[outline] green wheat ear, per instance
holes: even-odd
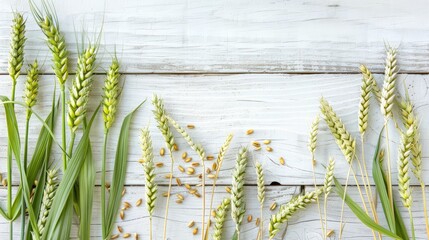
[[[27,73],[27,78],[25,83],[24,100],[27,107],[31,108],[36,104],[39,87],[39,68],[37,60],[35,60],[31,65],[30,63]],[[29,108],[27,111],[27,118],[29,118],[31,114],[31,110]]]
[[[247,156],[247,148],[243,147],[239,151],[236,162],[235,169],[233,173],[233,177],[231,193],[231,214],[232,218],[236,225],[236,230],[239,234],[239,228],[243,219],[246,210],[244,194],[244,188],[245,172],[248,160],[246,154]]]
[[[120,67],[118,59],[114,57],[108,71],[104,82],[103,107],[103,118],[106,131],[113,125],[115,119],[120,91],[119,81],[120,77],[119,70]]]
[[[21,13],[15,13],[14,16],[11,34],[10,51],[9,55],[8,68],[8,72],[13,81],[13,84],[16,84],[16,81],[20,74],[21,69],[23,65],[24,59],[24,47],[26,39],[25,36],[25,21]]]

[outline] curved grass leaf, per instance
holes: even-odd
[[[336,185],[336,191],[337,193],[349,207],[351,210],[360,221],[367,226],[372,229],[391,238],[401,240],[402,238],[398,236],[394,233],[378,224],[366,214],[364,210],[355,202],[353,200],[348,194],[345,194],[344,189],[337,179],[334,176],[335,187]]]
[[[122,125],[116,151],[115,161],[113,177],[111,182],[111,186],[110,195],[107,207],[106,216],[106,229],[102,229],[104,233],[103,236],[108,236],[111,234],[119,209],[123,191],[126,173],[128,154],[129,133],[129,129],[133,115],[137,110],[145,101],[144,101],[130,113],[124,118]]]
[[[71,192],[73,189],[76,181],[83,165],[86,159],[89,146],[89,135],[93,121],[99,110],[101,105],[99,105],[94,113],[77,146],[73,155],[68,163],[67,169],[64,173],[63,178],[58,187],[51,209],[45,228],[47,229],[42,239],[68,239],[68,236],[60,235],[60,234],[68,231],[68,229],[63,229],[63,231],[58,231],[58,229],[63,228],[63,224],[68,224],[69,218],[63,216],[69,216],[69,213],[73,211],[73,202]],[[56,236],[63,236],[59,238]]]

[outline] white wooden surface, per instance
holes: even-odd
[[[313,185],[310,156],[307,147],[309,125],[318,112],[319,100],[322,96],[328,99],[353,135],[357,137],[357,115],[361,76],[357,74],[359,64],[364,63],[375,72],[382,72],[385,42],[400,47],[398,56],[402,74],[397,82],[401,93],[406,85],[422,121],[421,130],[423,146],[429,145],[429,97],[428,92],[429,44],[428,1],[363,1],[355,2],[333,1],[232,1],[129,0],[90,1],[78,0],[55,4],[62,30],[66,35],[74,70],[75,54],[75,31],[84,28],[92,36],[97,33],[104,14],[105,20],[98,72],[104,73],[115,45],[123,67],[125,85],[118,114],[118,120],[112,132],[108,156],[113,156],[121,120],[133,108],[147,97],[148,101],[137,114],[132,124],[129,163],[126,181],[128,192],[124,199],[133,203],[144,194],[144,177],[140,164],[139,129],[148,125],[152,131],[155,151],[164,146],[152,116],[150,102],[153,92],[164,98],[167,111],[182,125],[195,124],[196,128],[189,131],[193,138],[204,145],[208,153],[215,155],[229,132],[235,135],[220,175],[217,202],[225,195],[223,187],[230,184],[235,155],[240,146],[249,146],[255,140],[271,139],[274,152],[251,151],[246,179],[248,195],[255,193],[254,160],[262,161],[266,175],[266,184],[278,183],[282,186],[269,186],[267,205],[274,201],[285,202],[301,190],[310,190]],[[41,34],[28,9],[27,1],[0,0],[0,95],[9,95],[10,81],[7,72],[9,34],[13,10],[24,11],[27,17],[27,31],[26,60],[31,61],[36,57],[44,64],[40,98],[36,110],[45,116],[50,105],[54,78],[51,74],[50,55]],[[199,220],[200,201],[190,196],[181,206],[173,204],[170,216],[169,235],[171,239],[192,239],[191,231],[185,226],[190,217]],[[330,155],[337,159],[336,174],[343,183],[348,168],[326,125],[322,123],[320,131],[316,171],[317,183],[322,184],[324,170],[322,165]],[[296,215],[290,223],[286,235],[287,239],[322,239],[319,218],[315,206]],[[119,221],[126,232],[139,232],[141,239],[147,239],[147,216],[143,207],[129,211],[124,222]],[[366,148],[366,158],[369,163],[382,122],[378,107],[373,99]],[[370,231],[348,212],[345,239],[362,239],[370,237]],[[0,172],[5,176],[6,133],[3,110],[0,109]],[[338,230],[340,201],[334,194],[330,202],[330,228]],[[95,160],[100,158],[102,125],[95,127],[92,136]],[[100,239],[99,198],[95,196],[93,230],[93,239]],[[92,95],[91,110],[100,98],[103,78],[101,74],[96,79]],[[159,183],[165,185],[166,181],[163,177],[168,171],[169,159],[156,155],[156,161],[165,163],[165,167],[157,169]],[[177,165],[187,166],[180,158],[181,152],[186,151],[198,159],[181,138],[177,138],[180,150],[176,155]],[[423,222],[420,205],[416,204],[415,215],[419,237],[423,239]],[[155,211],[157,228],[161,230],[164,200],[160,196],[159,208]],[[254,239],[256,230],[253,222],[243,226],[245,239]],[[196,184],[198,179],[179,172],[176,167],[174,177],[181,177],[183,183]],[[258,204],[249,198],[248,202],[249,212],[256,217]],[[8,236],[8,225],[0,219],[0,237]],[[423,164],[425,181],[429,183],[429,164]],[[113,170],[113,159],[108,159],[108,179]],[[423,148],[423,162],[429,161],[429,150]],[[100,161],[96,160],[97,185],[100,177]],[[229,219],[226,237],[231,235],[233,226]],[[417,187],[415,188],[415,203],[421,202]],[[14,167],[14,185],[19,184],[17,171]],[[279,157],[285,157],[286,165],[282,167],[278,161]],[[18,96],[21,96],[23,76],[18,85]],[[245,131],[251,128],[255,130],[254,135],[246,136]],[[30,143],[36,140],[37,132],[31,132]],[[392,148],[396,146],[398,139],[392,136]],[[31,125],[38,129],[39,123],[34,120]],[[183,191],[180,187],[175,186],[173,191]],[[352,194],[357,201],[356,191],[352,188]],[[0,196],[5,196],[5,190],[1,188]],[[22,109],[17,107],[18,114],[23,115]],[[61,159],[56,151],[53,158]],[[382,76],[377,74],[377,80],[382,81]],[[396,166],[392,171],[396,177]]]

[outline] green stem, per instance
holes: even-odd
[[[61,89],[62,113],[62,147],[64,150],[65,151],[67,149],[66,142],[66,102],[65,89],[65,85],[63,84],[61,84],[60,89]],[[64,152],[62,153],[63,165],[63,170],[66,170],[67,166],[67,154]]]
[[[12,240],[13,238],[13,222],[12,217],[13,219],[12,212],[12,150],[10,144],[8,145],[7,156],[7,190],[8,194],[7,199],[7,204],[8,212],[10,219],[10,239]],[[12,83],[13,83],[12,89],[11,100],[12,101],[16,100],[15,99],[16,85],[16,80],[13,79]],[[13,103],[12,106],[14,105]]]
[[[150,219],[150,227],[149,225],[150,229],[150,233],[149,234],[150,238],[148,239],[152,240],[152,216],[151,214],[149,221]]]
[[[170,175],[168,189],[168,193],[166,203],[164,220],[163,239],[166,240],[167,238],[167,227],[169,207],[170,198],[172,186],[172,179],[174,167],[174,160],[173,156],[172,149],[169,149],[171,162],[170,171]]]
[[[408,208],[410,219],[410,223],[412,235],[412,239],[414,240],[416,239],[415,236],[415,231],[413,218],[412,214],[411,207]]]
[[[25,174],[27,169],[28,149],[28,142],[29,128],[29,124],[31,116],[31,112],[29,111],[27,111],[27,115],[25,129],[25,138],[24,147],[23,166],[23,167]],[[25,226],[26,228],[25,221],[25,210],[26,208],[25,203],[25,199],[23,194],[22,197],[21,212],[22,216],[21,233],[21,240],[24,240],[25,238]]]
[[[107,129],[105,130],[104,139],[103,151],[102,162],[101,183],[101,216],[102,222],[101,220],[102,230],[102,234],[103,240],[107,238],[105,230],[105,209],[106,211],[105,204],[106,206],[105,199],[106,191],[105,187],[106,181],[105,177],[106,173],[106,160],[107,142],[109,130]]]
[[[73,148],[75,140],[76,134],[75,132],[71,131],[71,133],[68,152],[69,157],[71,157],[73,152]]]

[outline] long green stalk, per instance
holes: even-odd
[[[28,141],[29,129],[29,125],[30,117],[27,117],[26,120],[25,135],[24,146],[24,150],[23,163],[24,171],[25,173],[27,172],[27,168],[28,150]],[[24,240],[25,236],[25,209],[26,209],[25,205],[25,201],[24,196],[22,196],[22,200],[21,211],[22,216],[21,233],[21,240]]]
[[[101,216],[102,222],[101,220],[102,228],[102,236],[103,240],[107,239],[107,237],[105,231],[104,232],[106,222],[105,217],[106,219],[105,212],[106,203],[105,201],[106,191],[105,187],[106,183],[106,178],[105,174],[106,170],[106,160],[107,142],[109,130],[107,129],[105,130],[104,139],[103,150],[102,163],[101,182]]]
[[[10,235],[9,235],[11,240],[13,239],[13,226],[12,205],[12,149],[9,142],[9,144],[7,154],[7,193],[8,191],[7,204],[8,212],[10,220],[10,225],[9,227]],[[11,101],[15,101],[16,86],[16,82],[14,79],[13,82],[11,97]],[[11,105],[14,106],[14,104]]]
[[[67,167],[67,156],[66,152],[65,152],[67,148],[66,137],[66,97],[65,88],[64,84],[61,84],[60,88],[61,94],[61,98],[62,112],[61,116],[62,120],[61,137],[62,135],[62,147],[64,150],[64,152],[62,154],[63,167],[63,171],[65,171]]]

